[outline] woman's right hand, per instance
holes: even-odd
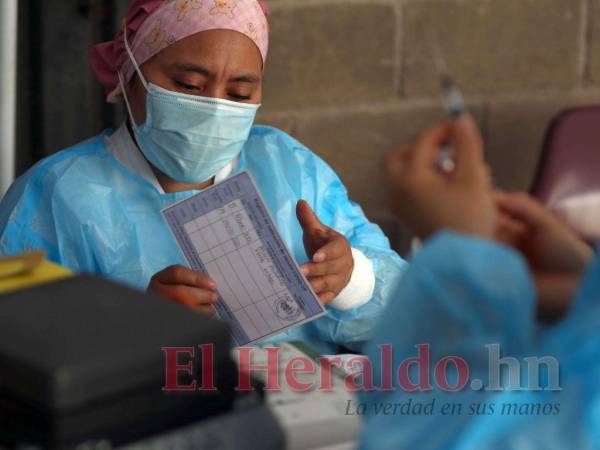
[[[412,147],[389,154],[386,160],[389,187],[391,191],[391,205],[393,210],[409,229],[423,240],[443,228],[486,238],[493,238],[496,216],[489,181],[489,170],[484,162],[482,138],[473,119],[469,116],[464,116],[426,130]],[[437,164],[440,148],[449,143],[454,150],[455,169],[448,174],[438,169]]]
[[[202,274],[180,265],[174,265],[168,267],[157,273],[152,277],[147,289],[148,292],[156,294],[168,300],[174,301],[188,307],[193,310],[205,315],[210,316],[215,314],[214,306],[217,302],[218,296],[216,292],[216,284],[211,278]]]

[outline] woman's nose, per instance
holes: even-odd
[[[223,99],[227,99],[226,87],[221,85],[217,82],[209,82],[205,87],[203,95],[206,97],[216,98]]]

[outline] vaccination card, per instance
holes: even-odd
[[[238,345],[246,345],[279,333],[322,316],[326,312],[283,241],[261,195],[248,172],[242,172],[167,208],[162,211],[172,233],[191,268],[209,276],[216,282],[219,299],[216,306],[217,314],[230,325],[232,335]]]

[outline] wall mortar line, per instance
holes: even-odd
[[[404,86],[405,78],[405,61],[404,57],[405,53],[405,35],[403,27],[404,23],[404,3],[400,0],[394,5],[395,17],[395,26],[394,67],[395,71],[394,76],[394,92],[396,96],[404,97],[405,93],[405,84]]]
[[[580,23],[580,30],[578,42],[578,66],[577,68],[580,86],[585,86],[590,80],[590,66],[591,28],[591,0],[581,0]]]

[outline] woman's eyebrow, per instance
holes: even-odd
[[[210,77],[214,75],[211,71],[200,65],[195,63],[177,63],[173,65],[174,68],[182,71],[199,73],[207,77]]]
[[[230,78],[228,82],[234,82],[245,83],[256,84],[260,82],[260,77],[254,74],[243,74],[245,75],[235,76]]]
[[[178,70],[189,72],[199,73],[200,74],[210,78],[215,74],[201,65],[196,63],[177,63],[172,66]],[[256,84],[262,81],[260,77],[253,73],[248,73],[246,74],[233,76],[227,81],[232,82],[243,83]]]

